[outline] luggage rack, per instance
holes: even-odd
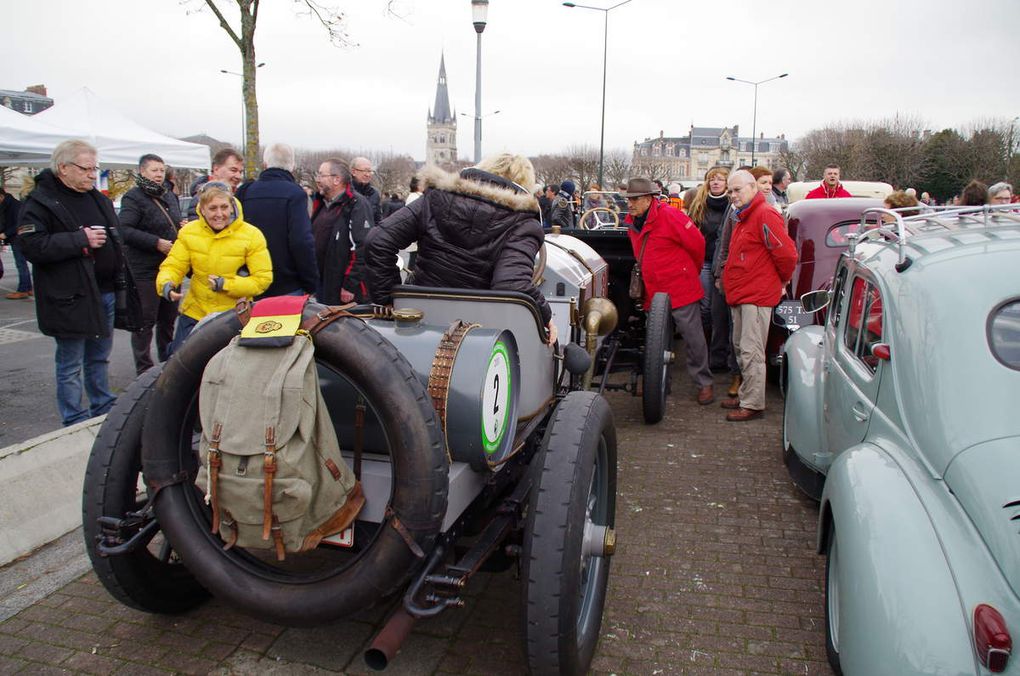
[[[1020,225],[1020,207],[1016,204],[997,205],[926,207],[922,206],[891,209],[876,207],[865,209],[861,214],[860,225],[862,234],[852,233],[848,235],[850,252],[852,256],[857,244],[867,239],[883,236],[897,244],[898,252],[897,271],[903,272],[910,265],[905,252],[905,244],[910,235],[941,229],[949,231],[974,227],[987,227],[997,225]],[[864,232],[870,224],[866,222],[869,215],[881,217],[885,215],[891,216],[895,222],[883,223]]]

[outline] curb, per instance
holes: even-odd
[[[29,440],[0,450],[0,534],[0,566],[25,555],[77,528],[81,523],[82,484],[89,455],[100,426],[105,419],[104,415]]]

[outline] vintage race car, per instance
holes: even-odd
[[[524,293],[400,286],[394,290],[394,307],[331,308],[308,302],[300,319],[313,341],[321,388],[344,458],[360,480],[366,500],[353,526],[308,552],[289,553],[282,562],[260,550],[227,545],[213,529],[204,481],[197,481],[198,397],[203,368],[260,309],[258,304],[206,318],[166,364],[147,371],[124,392],[99,431],[88,466],[83,499],[85,541],[97,576],[115,598],[132,607],[159,614],[186,611],[212,594],[263,620],[292,625],[320,624],[352,615],[396,596],[402,600],[365,652],[366,665],[380,670],[391,660],[416,620],[463,604],[462,588],[477,570],[521,566],[524,648],[532,673],[586,673],[597,644],[615,539],[617,448],[612,412],[602,395],[578,388],[591,359],[578,343],[556,350],[546,344],[546,330],[536,303]],[[553,305],[564,333],[586,343],[585,326],[595,326],[577,304],[604,295],[605,280],[566,266],[553,254],[536,273],[575,302]]]
[[[802,299],[808,311],[829,307],[825,325],[804,327],[791,336],[784,349],[788,373],[783,430],[783,455],[794,482],[820,503],[818,548],[827,554],[826,583],[827,653],[835,671],[850,674],[953,674],[1020,673],[1020,665],[1011,659],[1012,635],[1020,626],[1020,437],[1020,281],[1020,216],[1006,208],[948,209],[907,218],[880,209],[895,222],[853,237],[837,266],[831,290],[812,291]]]

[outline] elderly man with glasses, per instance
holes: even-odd
[[[380,192],[370,183],[375,173],[371,161],[364,157],[355,157],[351,162],[350,169],[355,190],[366,198],[371,208],[373,225],[378,225],[382,220]]]
[[[346,162],[340,159],[328,159],[322,162],[315,177],[318,192],[313,196],[312,227],[316,260],[319,273],[319,287],[316,294],[318,300],[326,305],[353,301],[366,302],[368,298],[365,271],[364,240],[373,223],[372,209],[365,197],[357,192],[352,185],[351,170]]]
[[[40,332],[56,339],[56,370],[57,404],[64,426],[70,425],[106,413],[116,400],[108,385],[108,363],[113,341],[115,313],[127,307],[116,298],[126,298],[130,280],[117,228],[118,220],[111,201],[94,187],[99,171],[96,148],[81,140],[68,140],[57,146],[52,155],[51,166],[36,177],[35,188],[24,203],[17,232],[25,257],[34,264],[37,320]],[[83,388],[89,402],[87,406],[82,403]]]
[[[795,246],[788,234],[783,217],[769,204],[750,171],[738,170],[728,178],[728,191],[737,219],[733,227],[722,271],[722,288],[733,319],[733,342],[743,378],[737,396],[723,401],[722,407],[731,410],[725,420],[736,422],[751,420],[762,416],[765,408],[766,364],[765,349],[772,309],[778,304],[786,285],[791,278],[798,258]]]

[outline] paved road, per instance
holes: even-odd
[[[55,401],[54,340],[39,333],[35,313],[34,300],[9,300],[2,297],[17,288],[17,274],[10,248],[6,247],[2,256],[5,273],[0,282],[0,448],[18,443],[58,428],[62,425]],[[117,330],[115,334],[114,348],[109,371],[111,388],[118,393],[129,384],[135,375],[130,345],[130,333]]]
[[[666,420],[653,427],[642,424],[639,401],[623,394],[611,396],[620,438],[618,525],[619,541],[594,671],[609,674],[831,674],[825,661],[822,580],[825,560],[813,552],[817,505],[800,495],[787,478],[779,453],[781,400],[770,391],[766,418],[741,424],[726,423],[718,406],[702,407],[680,397],[686,383],[676,381]],[[215,601],[182,616],[160,617],[133,611],[114,602],[86,569],[80,545],[73,534],[48,550],[0,571],[0,626],[0,673],[268,673],[273,674],[366,673],[360,654],[385,615],[385,609],[375,609],[356,619],[313,629],[288,629],[243,616]],[[467,607],[419,624],[389,671],[398,674],[518,674],[524,672],[519,631],[520,585],[512,573],[479,575],[470,586]]]

